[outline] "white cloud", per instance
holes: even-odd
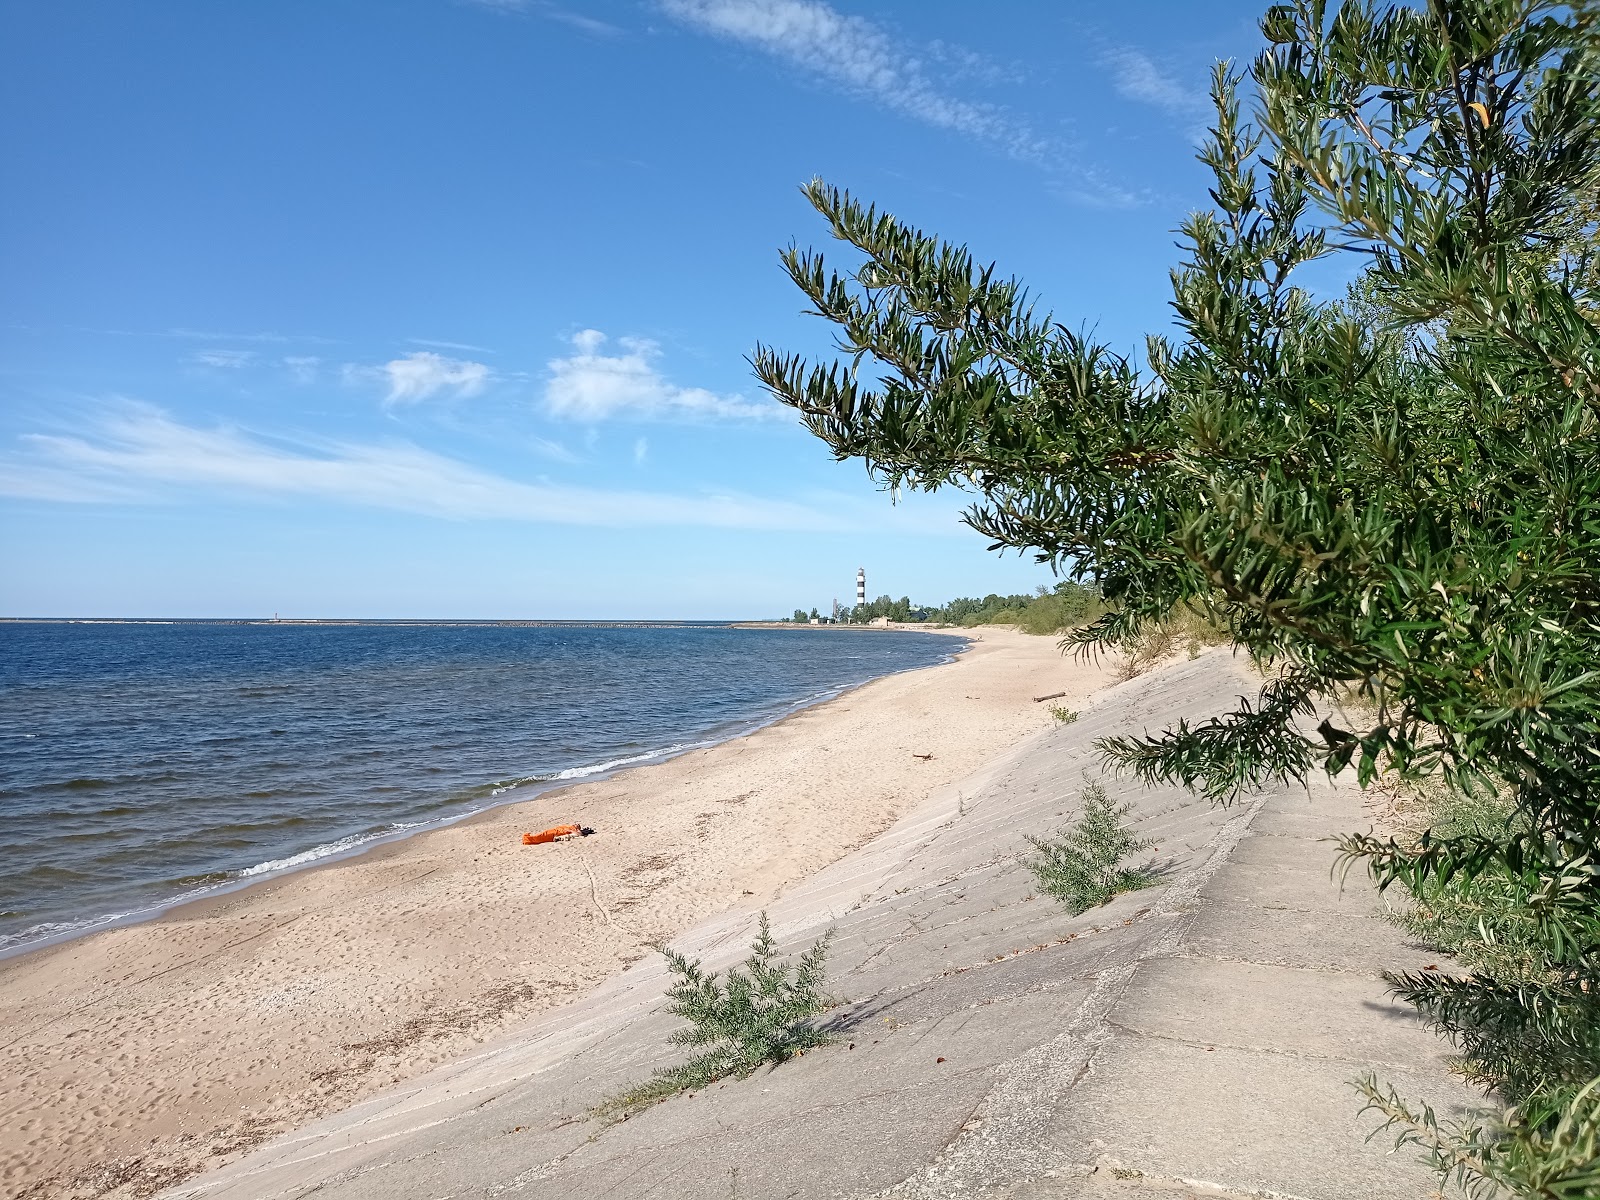
[[[256,357],[255,351],[213,348],[196,352],[190,356],[190,360],[201,365],[221,369],[238,369],[246,366],[253,362]]]
[[[333,339],[312,335],[286,335],[273,331],[242,333],[222,333],[178,327],[151,335],[190,340],[235,341],[263,343],[288,343],[293,342],[331,344]]]
[[[290,341],[289,337],[273,331],[246,333],[221,333],[177,327],[152,335],[192,340],[215,340],[244,341],[270,343],[282,343]]]
[[[996,106],[964,100],[942,93],[928,78],[918,58],[895,44],[881,28],[860,17],[843,15],[822,0],[658,0],[665,13],[700,31],[751,46],[925,123],[998,145],[1015,158],[1043,163],[1050,155],[1050,147],[1024,124]],[[937,43],[936,55],[947,58],[955,52],[947,43]]]
[[[317,378],[321,360],[315,356],[287,356],[282,359],[283,366],[287,368],[295,382],[301,384],[310,384]]]
[[[386,381],[389,389],[384,402],[389,405],[419,403],[445,392],[458,399],[471,397],[482,392],[493,374],[485,364],[467,360],[450,358],[431,351],[416,351],[375,368],[346,367],[346,377],[358,379],[376,376]]]
[[[1211,106],[1207,94],[1186,86],[1173,76],[1162,71],[1148,56],[1134,49],[1123,48],[1108,51],[1103,59],[1113,70],[1113,83],[1119,94],[1127,98],[1149,104],[1180,116],[1197,117],[1207,112]]]
[[[775,530],[842,531],[860,528],[867,513],[848,503],[809,504],[714,490],[685,494],[613,490],[511,479],[407,443],[294,442],[268,439],[230,427],[202,428],[185,424],[148,405],[128,404],[70,435],[24,435],[24,450],[0,456],[0,494],[36,500],[79,502],[151,500],[181,489],[257,497],[332,502],[454,519],[487,519],[613,527],[691,526]],[[956,533],[956,528],[894,521],[894,513],[880,514],[910,532]]]
[[[648,443],[646,438],[640,437],[635,441],[633,452],[633,456],[635,464],[641,464],[646,461],[648,454]]]
[[[623,31],[617,26],[561,7],[547,0],[465,0],[471,5],[502,13],[532,13],[573,27],[594,35],[615,36]]]
[[[240,332],[209,331],[178,327],[161,330],[139,330],[74,326],[68,327],[90,333],[120,337],[167,338],[191,341],[264,343],[281,344],[295,343],[312,344],[335,344],[335,339],[310,334],[286,335],[274,331]]]
[[[491,350],[481,346],[453,341],[419,338],[408,338],[407,340],[412,344],[438,349],[456,350],[472,353],[495,353]]]
[[[543,399],[552,415],[591,422],[618,416],[659,418],[782,419],[788,411],[771,402],[747,400],[739,396],[722,396],[704,389],[678,386],[665,379],[654,364],[661,351],[653,340],[626,337],[618,339],[619,354],[603,353],[607,335],[591,328],[572,335],[573,355],[549,361],[550,376]]]
[[[579,456],[574,453],[560,442],[536,436],[529,436],[528,440],[531,447],[536,453],[556,461],[571,464],[582,462]]]
[[[1019,63],[999,63],[991,58],[958,45],[937,39],[927,46],[927,56],[940,67],[938,73],[945,80],[954,79],[969,80],[986,86],[1019,85],[1027,81],[1027,73]]]
[[[552,4],[537,4],[532,11],[548,19],[565,24],[592,35],[609,37],[621,34],[623,30],[617,26]]]

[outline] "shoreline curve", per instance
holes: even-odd
[[[0,962],[0,1026],[14,1033],[0,1048],[0,1104],[17,1134],[0,1153],[0,1194],[58,1195],[72,1200],[140,1194],[239,1156],[255,1144],[457,1058],[600,986],[662,942],[716,914],[760,910],[885,829],[937,790],[959,783],[1052,721],[1032,696],[1064,690],[1074,705],[1111,680],[1109,666],[1063,657],[1052,639],[986,627],[953,661],[880,677],[748,734],[666,760],[545,791],[335,862],[326,862],[173,908],[154,920],[91,934]],[[522,829],[570,821],[594,827],[600,836],[530,848],[519,845]]]
[[[968,649],[973,639],[964,629],[909,627],[892,627],[888,632],[916,632],[961,638],[964,644],[938,662],[900,669],[826,690],[790,704],[772,716],[731,725],[726,731],[699,741],[677,743],[619,761],[573,768],[549,779],[530,778],[493,791],[477,807],[371,834],[354,834],[229,873],[231,877],[129,911],[84,918],[37,937],[11,942],[0,937],[0,964],[100,933],[158,920],[183,908],[261,886],[298,873],[338,865],[390,845],[466,822],[508,805],[528,803],[557,790],[612,779],[625,772],[669,762],[685,754],[718,746],[774,726],[804,711],[827,704],[880,679],[946,665]],[[731,623],[728,628],[785,628],[781,623]],[[792,628],[838,632],[853,627],[797,626]],[[855,627],[857,631],[885,632],[883,628]]]

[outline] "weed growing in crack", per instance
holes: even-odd
[[[1040,854],[1024,861],[1038,880],[1039,890],[1065,904],[1074,916],[1106,903],[1116,895],[1150,886],[1159,878],[1151,867],[1122,867],[1123,860],[1153,844],[1151,840],[1138,837],[1121,823],[1131,806],[1114,807],[1098,784],[1091,783],[1082,792],[1083,810],[1077,824],[1054,839],[1026,838]]]
[[[750,954],[741,966],[730,967],[723,979],[667,946],[658,946],[674,979],[667,993],[668,1011],[690,1023],[670,1036],[670,1042],[698,1050],[688,1062],[656,1072],[651,1078],[602,1102],[593,1112],[603,1118],[620,1119],[681,1091],[696,1090],[727,1077],[745,1078],[764,1065],[775,1066],[832,1038],[812,1020],[835,1003],[822,991],[826,954],[834,932],[830,930],[791,965],[781,961],[764,911]]]

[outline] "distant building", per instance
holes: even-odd
[[[866,603],[866,577],[864,567],[859,567],[856,578],[856,602],[857,606],[864,606]]]

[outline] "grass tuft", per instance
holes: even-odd
[[[1133,638],[1121,646],[1124,656],[1118,673],[1124,681],[1135,678],[1168,659],[1182,647],[1192,660],[1205,648],[1231,641],[1229,633],[1203,613],[1189,606],[1179,604],[1163,620],[1145,625]]]
[[[1157,872],[1148,866],[1126,867],[1120,865],[1130,856],[1154,843],[1135,835],[1121,823],[1131,806],[1113,807],[1100,785],[1091,783],[1082,792],[1083,810],[1077,823],[1054,839],[1026,838],[1039,854],[1025,862],[1037,879],[1040,891],[1064,903],[1074,916],[1106,903],[1119,894],[1148,887],[1158,880]]]
[[[834,1005],[822,990],[826,954],[834,932],[830,930],[791,965],[781,961],[764,911],[748,958],[721,978],[674,950],[658,945],[675,980],[667,992],[669,1012],[689,1022],[669,1037],[672,1044],[695,1048],[698,1052],[685,1063],[658,1071],[649,1079],[604,1101],[593,1111],[599,1117],[618,1120],[679,1092],[697,1090],[728,1077],[745,1078],[763,1065],[775,1066],[831,1039],[812,1019]]]

